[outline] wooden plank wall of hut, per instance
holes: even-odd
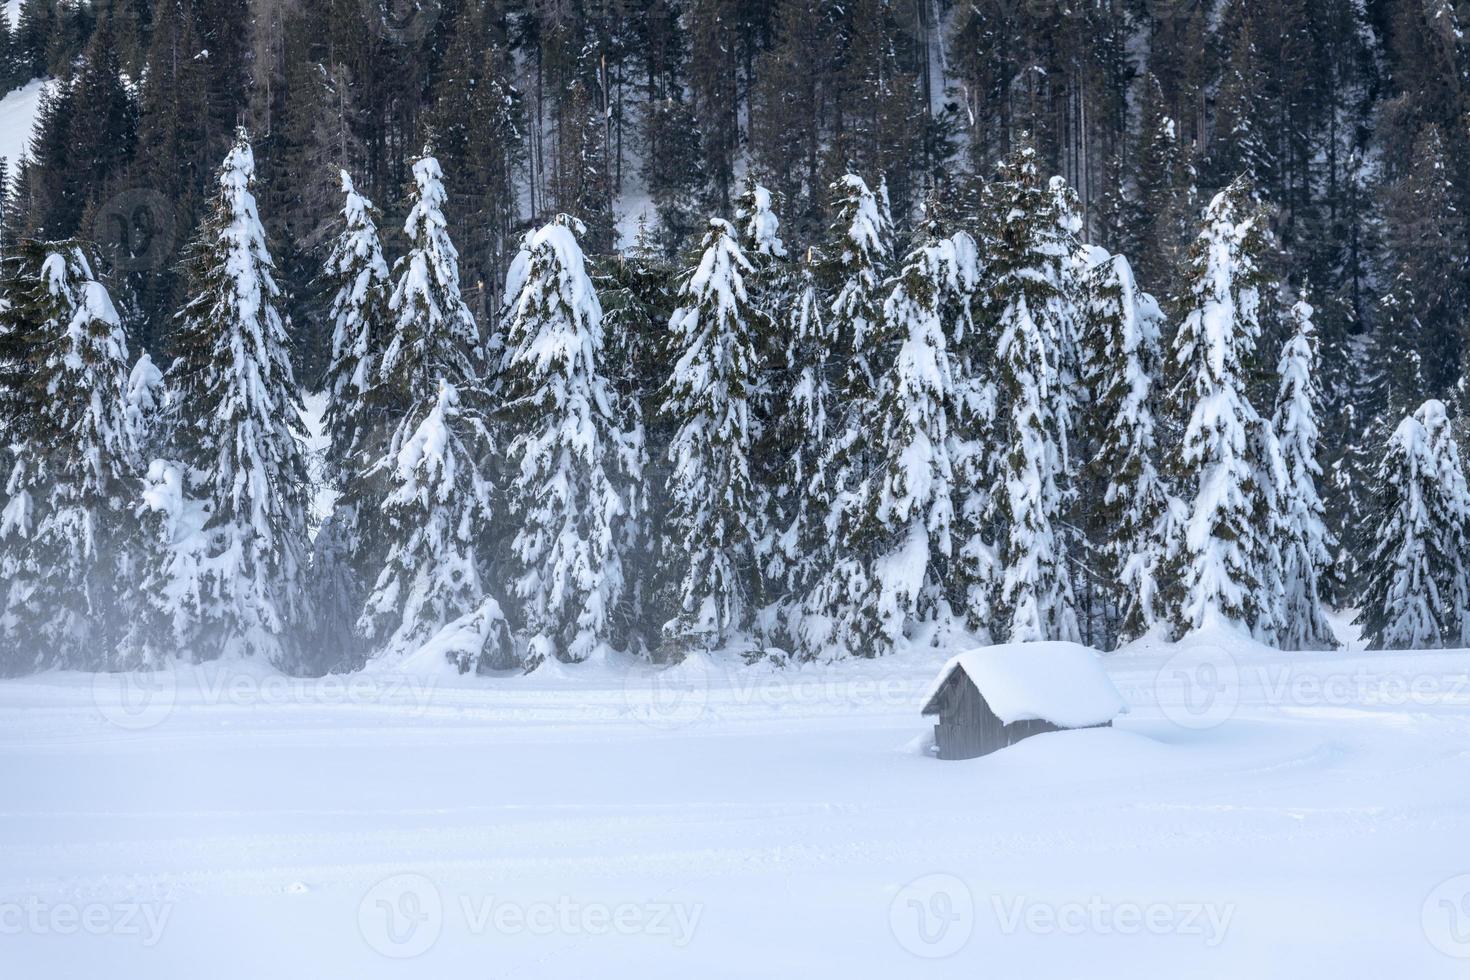
[[[947,685],[938,722],[935,727],[935,743],[938,748],[938,758],[945,760],[960,760],[978,757],[1008,746],[1033,735],[1062,730],[1057,726],[1042,720],[1019,721],[1009,725],[1004,725],[987,704],[972,681],[961,671],[955,671]]]

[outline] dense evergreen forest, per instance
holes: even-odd
[[[23,0],[14,31],[0,31],[0,64],[11,85],[51,76],[27,157],[5,173],[0,393],[12,434],[1,536],[12,673],[48,665],[154,665],[174,655],[260,654],[309,673],[431,649],[475,670],[580,660],[606,646],[663,656],[743,638],[796,657],[871,656],[942,627],[1013,639],[1079,638],[1106,648],[1157,626],[1181,633],[1221,618],[1291,649],[1331,646],[1322,604],[1362,605],[1370,639],[1381,646],[1459,644],[1470,627],[1470,497],[1460,468],[1470,229],[1470,47],[1448,0],[981,0],[651,0],[199,0]],[[325,391],[331,450],[311,467],[290,416],[303,391]],[[319,532],[309,498],[322,482],[338,496]]]

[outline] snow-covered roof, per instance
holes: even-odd
[[[926,715],[939,712],[934,700],[955,669],[963,669],[1003,724],[1027,720],[1043,720],[1068,729],[1102,724],[1127,711],[1125,702],[1102,667],[1097,653],[1086,647],[1067,641],[1011,644],[978,648],[959,654],[948,661],[924,698]]]

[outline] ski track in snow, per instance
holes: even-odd
[[[1433,888],[1470,868],[1470,657],[1464,652],[1291,654],[1208,642],[1178,648],[1144,642],[1105,661],[1132,711],[1112,729],[1044,735],[982,760],[941,764],[910,745],[927,730],[917,703],[949,651],[912,652],[882,661],[789,671],[704,665],[660,675],[611,661],[549,677],[284,680],[257,666],[184,668],[165,676],[164,710],[151,726],[125,731],[115,678],[56,672],[0,685],[0,961],[8,975],[189,977],[205,961],[213,977],[399,976],[412,969],[437,977],[973,977],[979,975],[1145,977],[1465,977],[1464,964],[1437,951],[1420,919]],[[484,926],[475,913],[488,901],[513,907],[676,904],[699,917],[687,938],[648,930],[627,935],[563,925],[542,933]],[[1012,908],[1071,909],[1092,902],[1187,909],[1203,904],[1231,917],[1218,941],[1183,927],[1160,932],[1013,926]],[[410,968],[380,954],[374,916],[418,908],[378,903],[377,883],[403,873],[428,877],[442,900],[437,938]],[[134,935],[9,928],[4,910],[140,903],[169,914],[156,944]],[[891,914],[958,915],[952,894],[910,908],[901,887],[935,872],[961,880],[974,908],[969,940],[943,960],[892,924]],[[1212,689],[1237,704],[1214,727],[1198,728],[1200,696]],[[1416,679],[1433,696],[1383,696]],[[1175,690],[1179,670],[1204,686]]]

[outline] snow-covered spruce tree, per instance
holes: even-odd
[[[798,277],[787,262],[787,250],[779,235],[779,220],[772,210],[771,193],[756,181],[754,174],[747,174],[735,210],[740,247],[752,269],[743,278],[749,304],[761,314],[753,319],[757,330],[754,338],[757,361],[764,367],[751,393],[752,437],[752,479],[757,491],[760,525],[754,534],[756,563],[761,572],[753,578],[757,631],[766,637],[775,632],[781,588],[762,573],[772,562],[783,529],[776,496],[788,461],[773,443],[786,416],[787,405],[799,380],[800,371],[788,355],[795,340],[783,333],[789,307],[797,300]]]
[[[1139,290],[1126,257],[1112,254],[1093,265],[1088,274],[1084,321],[1082,371],[1092,397],[1088,408],[1092,453],[1085,472],[1091,488],[1101,493],[1087,504],[1092,544],[1116,614],[1115,637],[1125,640],[1137,637],[1165,618],[1163,574],[1167,551],[1176,534],[1171,526],[1172,501],[1157,467],[1155,410],[1161,366],[1160,327],[1163,316],[1152,296]]]
[[[677,647],[715,649],[747,625],[753,565],[753,536],[759,525],[750,459],[753,434],[750,401],[760,370],[755,344],[761,314],[750,305],[744,279],[752,270],[739,245],[734,228],[724,220],[711,218],[697,266],[687,274],[680,287],[680,306],[669,321],[670,343],[678,358],[665,385],[661,412],[676,428],[668,450],[670,507],[664,526],[664,558],[680,575],[674,594],[678,612],[664,627],[665,637]]]
[[[1272,624],[1276,597],[1269,593],[1270,569],[1260,568],[1260,559],[1277,527],[1266,503],[1270,489],[1261,481],[1270,471],[1255,454],[1262,441],[1251,437],[1262,420],[1247,397],[1248,371],[1260,332],[1259,291],[1265,279],[1260,264],[1270,245],[1265,219],[1248,181],[1242,177],[1216,196],[1205,211],[1205,225],[1192,247],[1183,304],[1185,315],[1174,341],[1174,354],[1180,376],[1170,395],[1175,413],[1184,423],[1182,443],[1173,459],[1176,490],[1183,502],[1184,525],[1173,563],[1179,591],[1170,615],[1179,634],[1222,622],[1253,630]]]
[[[1378,486],[1372,557],[1364,564],[1364,589],[1356,622],[1369,649],[1420,649],[1441,647],[1445,630],[1439,584],[1452,560],[1445,552],[1447,519],[1438,487],[1438,461],[1434,459],[1421,415],[1430,407],[1427,403],[1417,414],[1403,419],[1390,437],[1377,473]]]
[[[848,173],[832,185],[834,219],[833,241],[826,251],[830,267],[825,274],[836,286],[830,309],[829,329],[836,341],[838,354],[846,364],[842,387],[850,399],[873,396],[877,377],[887,365],[873,363],[872,338],[882,321],[884,297],[882,288],[892,248],[881,202],[860,177]]]
[[[758,182],[752,173],[746,177],[741,194],[735,202],[736,223],[739,233],[740,244],[747,258],[753,265],[768,260],[783,259],[787,257],[787,250],[779,235],[779,220],[772,210],[772,196],[769,190]]]
[[[177,637],[196,661],[225,657],[266,657],[287,667],[296,664],[293,629],[306,619],[302,574],[306,566],[308,475],[299,437],[299,397],[288,352],[289,330],[253,192],[255,165],[248,134],[241,128],[217,177],[218,193],[186,256],[187,301],[177,317],[176,359],[167,372],[174,452],[187,468],[186,494],[200,498],[208,509],[208,546],[199,579],[199,621]]]
[[[1247,427],[1247,454],[1255,469],[1254,521],[1256,530],[1250,562],[1257,575],[1258,612],[1253,627],[1256,638],[1265,644],[1277,646],[1285,609],[1284,558],[1283,546],[1289,537],[1283,505],[1287,475],[1279,441],[1269,419],[1258,414]]]
[[[1282,553],[1283,604],[1276,639],[1283,649],[1331,649],[1338,645],[1323,612],[1321,591],[1324,580],[1330,576],[1336,542],[1324,523],[1325,508],[1316,487],[1322,471],[1317,459],[1319,428],[1317,415],[1318,393],[1316,381],[1317,343],[1312,317],[1313,310],[1304,297],[1291,307],[1294,332],[1282,351],[1278,367],[1280,386],[1272,424],[1279,442],[1285,476],[1280,503],[1284,534],[1279,546]]]
[[[211,536],[206,530],[210,512],[208,502],[189,492],[185,465],[159,457],[150,462],[135,511],[138,532],[133,573],[129,580],[135,600],[129,607],[130,618],[118,651],[118,666],[127,669],[149,669],[159,667],[191,649],[198,637],[208,598]]]
[[[383,523],[383,499],[388,491],[385,471],[369,472],[385,451],[390,429],[404,406],[391,404],[378,376],[378,361],[386,342],[392,284],[380,242],[374,205],[356,191],[349,174],[341,169],[339,179],[344,199],[340,230],[329,249],[321,279],[330,292],[331,357],[323,383],[327,399],[324,421],[330,441],[323,477],[338,494],[337,504],[313,540],[311,581],[316,624],[313,646],[323,666],[354,665],[361,654],[351,629],[385,560],[387,535]]]
[[[886,369],[893,345],[882,343],[886,270],[891,253],[890,230],[883,200],[858,176],[848,173],[830,185],[836,215],[819,277],[830,283],[834,294],[824,322],[829,360],[833,370],[832,387],[842,396],[829,402],[827,447],[820,465],[830,506],[823,518],[827,533],[819,551],[806,557],[823,574],[802,599],[801,623],[796,640],[806,658],[828,655],[830,647],[853,648],[859,641],[840,639],[854,630],[841,622],[869,592],[868,559],[856,551],[854,543],[837,535],[842,514],[837,500],[854,494],[874,464],[869,450],[871,441],[866,427],[877,415],[877,380]]]
[[[404,226],[409,249],[395,264],[396,284],[388,301],[389,333],[377,367],[383,397],[399,407],[421,404],[436,397],[441,380],[461,389],[478,376],[480,336],[475,320],[461,294],[458,253],[449,235],[443,208],[447,199],[441,168],[427,147],[413,165],[412,205]]]
[[[1084,384],[1083,351],[1084,315],[1088,300],[1088,274],[1097,257],[1097,249],[1082,242],[1083,220],[1080,199],[1062,176],[1052,176],[1047,183],[1054,218],[1053,235],[1064,256],[1058,273],[1062,299],[1056,319],[1057,382],[1051,386],[1056,417],[1066,420],[1066,457],[1064,479],[1066,509],[1058,526],[1064,548],[1074,566],[1092,570],[1099,565],[1082,512],[1081,494],[1088,489],[1082,470],[1095,448],[1087,430],[1085,410],[1089,393]],[[1074,606],[1079,622],[1079,634],[1084,642],[1098,647],[1108,642],[1106,613],[1111,595],[1096,575],[1086,573],[1075,576],[1072,585]]]
[[[1462,553],[1470,507],[1457,450],[1447,434],[1449,424],[1443,403],[1430,399],[1414,415],[1404,419],[1391,436],[1378,470],[1374,551],[1365,568],[1365,585],[1357,622],[1370,649],[1420,649],[1463,644],[1464,606],[1457,597],[1465,593],[1465,574]]]
[[[1470,569],[1467,565],[1467,557],[1470,553],[1470,492],[1459,449],[1458,433],[1450,416],[1441,406],[1440,410],[1423,411],[1421,419],[1429,439],[1431,453],[1438,464],[1438,482],[1446,520],[1443,525],[1446,542],[1444,550],[1450,559],[1441,571],[1440,596],[1444,605],[1442,616],[1445,628],[1445,646],[1459,648],[1470,646]]]
[[[323,385],[328,398],[324,420],[331,443],[328,476],[340,492],[358,472],[361,454],[374,448],[370,444],[373,432],[380,427],[371,399],[377,382],[377,361],[383,352],[388,328],[388,303],[392,290],[389,269],[382,252],[373,203],[357,192],[349,174],[345,170],[339,171],[344,202],[341,214],[342,228],[330,246],[321,277],[333,296],[327,313],[331,326],[331,355]]]
[[[128,534],[137,463],[125,402],[129,355],[119,317],[105,288],[94,279],[88,259],[78,243],[24,241],[10,247],[4,261],[5,327],[23,336],[31,365],[19,398],[26,410],[7,417],[7,438],[11,451],[0,519],[0,569],[8,586],[1,627],[6,653],[0,656],[0,673],[21,673],[48,666],[104,670],[123,627],[125,590],[120,587],[122,549]]]
[[[1023,146],[1003,163],[989,193],[985,234],[988,247],[984,307],[998,335],[994,357],[1004,414],[999,433],[1004,455],[999,475],[1005,490],[993,502],[1001,535],[999,555],[1003,576],[994,609],[1003,626],[992,632],[1012,642],[1079,639],[1079,632],[1068,560],[1068,537],[1061,523],[1066,506],[1070,466],[1068,448],[1070,393],[1063,390],[1071,370],[1066,346],[1073,334],[1073,292],[1066,278],[1073,244],[1061,235],[1062,221],[1053,189],[1040,183],[1033,147]]]
[[[1052,176],[1047,185],[1052,207],[1054,247],[1063,252],[1058,278],[1061,294],[1058,315],[1047,320],[1048,326],[1054,330],[1060,383],[1056,386],[1057,412],[1072,425],[1079,423],[1079,394],[1082,370],[1081,359],[1082,311],[1087,299],[1087,272],[1091,265],[1091,249],[1083,245],[1080,237],[1083,225],[1080,202],[1075,192],[1062,176]]]
[[[999,557],[996,494],[1004,490],[1000,476],[1003,454],[998,423],[999,393],[996,377],[994,335],[974,328],[975,313],[983,301],[983,273],[975,240],[963,231],[952,236],[958,260],[976,269],[975,281],[968,294],[956,297],[957,318],[964,326],[950,334],[954,368],[953,421],[950,452],[955,466],[956,498],[954,558],[949,567],[950,604],[963,617],[964,625],[975,635],[990,637],[995,626],[994,605],[999,596],[1002,574]]]
[[[842,537],[845,552],[817,588],[819,607],[826,615],[828,654],[872,656],[889,653],[920,624],[935,619],[945,598],[945,567],[953,552],[955,469],[950,453],[954,392],[953,363],[946,335],[963,333],[967,308],[961,301],[975,285],[974,255],[930,229],[908,254],[886,302],[878,344],[897,346],[891,365],[879,381],[878,397],[867,420],[869,469],[854,489],[840,497],[835,528]]]
[[[776,334],[786,342],[782,358],[793,379],[767,429],[765,449],[775,462],[774,483],[769,492],[771,547],[762,557],[762,572],[770,592],[785,599],[788,614],[799,612],[800,600],[813,581],[830,544],[826,523],[833,496],[826,469],[837,397],[833,386],[831,357],[833,338],[824,319],[822,298],[815,274],[815,257],[810,251],[803,262],[793,300],[781,316]]]
[[[163,402],[166,391],[163,374],[145,349],[139,355],[129,372],[126,389],[125,412],[129,433],[140,459],[147,459],[149,450],[154,440],[155,429],[164,406]]]
[[[493,442],[475,406],[483,399],[477,369],[482,362],[478,327],[460,292],[459,256],[448,234],[444,209],[446,194],[439,162],[427,151],[413,164],[412,204],[403,229],[410,247],[395,265],[396,285],[388,300],[388,327],[368,405],[392,420],[379,457],[365,470],[363,494],[382,494],[381,515],[359,503],[357,534],[363,542],[381,541],[382,565],[355,624],[374,658],[401,659],[431,643],[463,671],[508,667],[513,659],[499,604],[483,590],[481,540],[491,517],[490,481],[481,468]],[[481,625],[466,633],[467,615]],[[484,642],[476,650],[465,638]]]
[[[618,394],[604,374],[602,309],[576,238],[583,230],[576,218],[560,215],[527,239],[523,284],[509,310],[503,392],[510,466],[506,496],[510,516],[517,529],[512,546],[515,568],[514,587],[523,626],[528,671],[550,658],[577,663],[617,643],[629,626],[619,608],[626,591],[623,561],[636,484],[642,477],[642,447],[640,434],[630,433]]]
[[[511,652],[499,605],[482,587],[480,542],[492,512],[491,487],[478,466],[489,440],[482,422],[462,409],[458,389],[441,381],[433,397],[419,401],[403,418],[375,469],[383,474],[390,488],[384,502],[389,548],[386,562],[358,619],[357,630],[372,645],[376,658],[389,661],[409,657],[448,630],[458,634],[464,617],[476,613],[499,624],[476,632],[484,644],[475,650],[454,642],[444,651],[462,672],[510,666]]]
[[[631,632],[626,641],[629,651],[642,654],[656,643],[665,617],[656,612],[658,525],[667,508],[662,501],[666,492],[665,461],[650,454],[649,444],[666,445],[670,435],[658,412],[661,385],[670,372],[665,361],[667,324],[675,306],[673,267],[660,256],[648,222],[641,222],[633,247],[598,268],[593,280],[603,307],[604,350],[600,359],[604,376],[613,384],[627,418],[627,436],[632,446],[641,446],[636,459],[643,478],[630,485],[629,520],[625,522],[623,550],[626,585],[623,605]]]

